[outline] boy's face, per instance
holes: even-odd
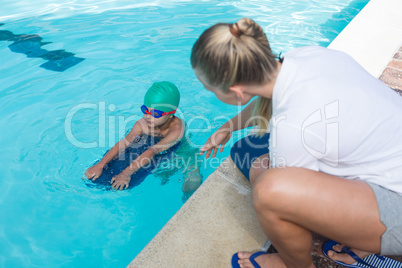
[[[156,118],[152,116],[149,114],[144,114],[144,118],[146,121],[148,126],[152,128],[158,127],[161,126],[168,121],[169,118],[171,118],[171,115],[165,115],[159,118]],[[155,109],[149,108],[148,108],[150,112]]]

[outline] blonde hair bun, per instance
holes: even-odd
[[[261,27],[250,18],[242,18],[236,23],[219,23],[214,25],[203,32],[193,46],[191,54],[191,62],[193,69],[196,69],[202,73],[208,85],[217,89],[227,92],[232,85],[262,85],[270,81],[276,76],[277,66],[276,58],[271,49],[267,38]],[[259,100],[255,114],[270,117],[270,99],[261,100]],[[262,120],[258,120],[262,129],[266,129],[267,125]]]

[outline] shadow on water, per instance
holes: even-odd
[[[48,61],[39,66],[45,69],[58,72],[62,72],[76,65],[86,59],[83,58],[75,57],[73,53],[62,50],[49,51],[41,47],[45,45],[52,43],[50,42],[43,42],[41,36],[34,34],[15,34],[10,31],[4,30],[0,30],[0,41],[12,41],[13,43],[8,46],[12,52],[25,54],[29,58],[41,58]],[[4,23],[0,23],[0,27],[4,25]]]
[[[340,33],[367,4],[369,0],[353,0],[346,6],[335,13],[333,13],[332,17],[320,25],[321,33],[328,38],[329,42],[325,41],[320,42],[319,45],[324,46],[328,46],[330,42],[332,42]]]

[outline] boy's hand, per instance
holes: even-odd
[[[95,181],[101,175],[103,171],[103,166],[96,164],[86,170],[85,175],[88,179]]]
[[[122,172],[121,173],[111,179],[112,187],[116,190],[123,190],[128,188],[130,180],[131,180],[131,176],[126,174],[127,173]]]
[[[223,129],[219,129],[215,132],[211,136],[203,146],[200,150],[200,155],[204,154],[205,150],[207,152],[205,156],[207,160],[211,154],[212,153],[213,153],[212,157],[214,158],[219,150],[219,145],[220,147],[220,152],[223,152],[225,145],[230,138],[232,134],[232,132],[228,130]]]

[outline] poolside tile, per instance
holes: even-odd
[[[388,65],[389,68],[393,68],[398,70],[402,70],[402,60],[398,60],[394,58]]]
[[[402,60],[402,45],[398,52],[394,55],[394,59],[401,60]]]
[[[390,87],[402,90],[401,84],[402,76],[402,71],[400,70],[395,69],[387,67],[384,71],[382,75],[381,74],[380,79]]]
[[[388,64],[379,78],[381,80],[386,84],[392,88],[397,89],[397,93],[398,91],[402,96],[402,92],[400,92],[402,89],[402,48],[401,46],[397,52],[396,52],[391,60]]]

